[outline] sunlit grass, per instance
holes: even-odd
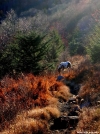
[[[100,73],[98,68],[98,70],[94,69],[97,67],[91,65],[88,60],[81,57],[80,62],[78,61],[77,65],[74,69],[74,66],[70,71],[66,71],[63,76],[65,77],[65,81],[60,82],[56,81],[57,77],[57,74],[53,74],[49,75],[49,74],[39,76],[35,76],[31,74],[24,75],[23,77],[20,77],[16,80],[10,77],[6,76],[0,81],[0,117],[1,121],[0,128],[1,134],[20,134],[27,133],[25,134],[35,133],[33,134],[38,133],[40,132],[44,134],[45,132],[49,130],[49,121],[52,119],[60,117],[59,105],[59,101],[61,102],[60,103],[65,101],[66,102],[72,95],[70,91],[69,87],[66,86],[66,81],[73,81],[78,84],[82,84],[79,94],[85,101],[88,97],[92,104],[92,106],[91,107],[83,108],[82,111],[83,111],[80,116],[80,120],[75,131],[71,132],[74,134],[76,130],[77,131],[81,130],[94,131],[100,131],[100,126],[99,128],[100,120],[100,109],[98,106],[97,101],[100,101],[100,84],[99,86],[100,80]],[[74,58],[76,59],[80,58],[78,56]],[[72,63],[74,64],[74,59],[72,59]]]
[[[96,107],[92,108],[84,108],[82,114],[81,114],[79,122],[76,128],[76,130],[72,131],[72,134],[76,134],[78,132],[84,132],[82,133],[87,132],[95,132],[99,133],[100,131],[100,124],[99,126],[100,122],[100,108],[94,108]]]

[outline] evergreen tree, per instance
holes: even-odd
[[[42,63],[41,65],[41,61],[43,61],[45,57],[44,57],[47,51],[48,47],[48,42],[45,42],[44,40],[45,36],[38,35],[34,33],[32,33],[27,35],[19,34],[15,37],[15,38],[14,42],[7,46],[6,50],[4,51],[2,56],[0,60],[2,66],[3,65],[3,67],[2,68],[4,73],[5,70],[5,73],[9,73],[13,71],[14,69],[17,72],[27,72],[38,73],[42,71],[45,67]]]
[[[71,56],[79,54],[82,55],[85,53],[85,49],[83,45],[82,35],[80,31],[78,30],[80,29],[75,29],[75,30],[69,42],[69,52]]]
[[[61,52],[64,51],[64,45],[60,36],[57,31],[53,30],[49,35],[49,37],[48,37],[50,41],[49,44],[50,42],[49,46],[50,46],[48,51],[47,52],[45,59],[46,57],[46,64],[50,67],[48,68],[52,70],[53,68],[53,71],[56,67],[56,63],[57,63],[59,59],[58,59],[60,55]]]
[[[39,74],[39,73],[44,71],[45,69],[48,70],[54,69],[56,64],[59,53],[62,49],[61,50],[62,46],[61,40],[58,34],[54,32],[54,33],[49,36],[45,35],[40,35],[33,32],[29,34],[24,35],[26,34],[17,33],[19,34],[15,36],[12,43],[6,46],[8,47],[1,53],[0,62],[0,67],[2,71],[1,76],[10,73],[8,74],[13,73],[13,71],[17,72],[18,73],[22,72],[29,73]]]
[[[86,50],[91,59],[92,62],[95,63],[100,63],[100,25],[96,25],[91,35],[89,35],[89,44],[86,48]]]

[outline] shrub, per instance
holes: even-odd
[[[82,55],[85,54],[85,49],[83,45],[82,39],[82,35],[79,30],[80,29],[76,29],[73,34],[69,42],[69,51],[71,56],[78,55],[76,54],[80,55],[78,54]]]
[[[30,73],[38,74],[44,71],[44,70],[48,70],[53,68],[54,69],[59,55],[59,51],[60,53],[63,47],[61,40],[59,36],[59,34],[55,33],[55,32],[48,35],[36,34],[38,33],[32,32],[26,35],[21,33],[16,34],[16,35],[11,43],[7,45],[6,49],[4,51],[0,53],[1,56],[0,61],[0,68],[2,71],[1,76],[7,74],[7,73],[11,74],[24,72],[25,73]]]
[[[90,35],[89,36],[89,44],[86,48],[86,50],[88,54],[89,55],[92,62],[95,63],[100,63],[100,25],[96,25],[94,29],[92,34]]]

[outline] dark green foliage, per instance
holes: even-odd
[[[32,33],[28,35],[26,35],[18,34],[15,38],[14,42],[9,45],[8,46],[5,51],[4,51],[0,60],[1,64],[0,65],[2,65],[2,71],[6,73],[11,73],[14,69],[17,72],[28,72],[26,73],[30,72],[37,73],[41,71],[44,67],[45,66],[41,65],[41,60],[43,60],[46,53],[47,48],[48,50],[48,46],[47,42],[43,42],[43,39],[46,37],[44,36],[37,35],[33,33]]]
[[[58,58],[60,54],[64,49],[64,46],[60,36],[59,35],[57,31],[52,31],[49,35],[49,37],[48,38],[50,39],[50,43],[49,47],[50,45],[49,51],[48,49],[45,59],[46,57],[46,63],[47,61],[46,65],[47,63],[50,67],[50,69],[55,69],[56,65],[57,61],[58,63]]]
[[[55,68],[55,67],[59,53],[62,49],[61,50],[62,44],[59,35],[56,33],[55,32],[50,35],[52,36],[43,35],[39,35],[35,33],[31,32],[33,33],[27,34],[20,34],[16,35],[14,41],[10,44],[7,47],[0,55],[1,55],[0,60],[0,68],[2,71],[1,76],[10,73],[8,74],[12,74],[14,72],[20,73],[21,72],[28,73],[32,72],[30,73],[38,74],[44,70],[51,70],[51,68]]]
[[[83,45],[83,41],[82,36],[79,30],[77,29],[76,29],[73,34],[69,42],[69,51],[71,56],[78,55],[76,54],[83,55],[85,53],[85,49]]]
[[[92,34],[90,35],[89,36],[89,45],[86,47],[87,53],[90,57],[92,62],[95,63],[100,63],[100,25],[96,25],[94,29]]]

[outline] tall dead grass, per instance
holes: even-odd
[[[70,72],[64,74],[65,78],[67,82],[69,81],[73,81],[77,84],[81,84],[82,85],[80,90],[79,92],[79,96],[81,96],[85,100],[87,99],[92,102],[93,105],[96,105],[96,101],[100,101],[100,72],[99,65],[97,64],[94,65],[92,64],[91,63],[88,56],[82,57],[84,56],[77,56],[79,55],[76,56],[71,58],[71,60],[73,67]],[[66,85],[66,82],[65,83]]]
[[[79,132],[83,133],[87,132],[90,133],[88,132],[92,133],[96,133],[95,132],[99,134],[100,130],[100,124],[99,126],[100,122],[100,108],[94,109],[96,108],[84,108],[82,114],[81,114],[79,122],[76,128],[76,130],[72,131],[72,134],[75,134]]]
[[[94,71],[96,70],[92,71],[92,76],[87,75],[89,76],[88,77],[87,81],[84,81],[84,85],[82,87],[79,92],[79,95],[85,99],[88,98],[89,100],[90,102],[91,100],[92,105],[96,105],[97,101],[100,101],[100,74],[99,76],[100,72],[96,72]]]
[[[40,134],[38,133],[44,134],[45,133],[46,134],[47,127],[47,123],[44,121],[39,120],[39,121],[32,119],[26,119],[28,120],[18,122],[18,123],[12,126],[10,126],[11,128],[10,129],[0,133],[3,134],[30,134],[34,133],[35,134]]]
[[[7,76],[0,81],[0,130],[0,134],[32,134],[30,133],[38,134],[39,132],[44,134],[48,129],[50,119],[59,117],[60,113],[58,108],[59,100],[67,101],[70,96],[73,96],[71,95],[68,87],[64,85],[66,83],[56,81],[56,79],[55,75],[35,76],[31,74],[27,74],[26,76],[24,73],[24,77],[20,77],[16,80]],[[88,98],[94,102],[95,99],[96,101],[100,99],[100,77],[99,73],[100,74],[99,70],[97,70],[90,64],[88,60],[81,60],[80,65],[77,66],[77,68],[72,68],[72,70],[64,74],[66,81],[73,81],[77,83],[81,83],[82,85],[81,89],[79,92],[79,96],[80,96],[85,99]],[[93,125],[98,128],[98,132],[100,129],[98,123],[100,123],[100,121],[96,119],[98,118],[99,120],[99,114],[95,114],[100,112],[100,110],[99,109],[87,108],[88,109],[84,109],[82,114],[81,119],[76,129],[77,132],[80,129],[94,130],[96,129],[92,129]]]
[[[1,134],[24,134],[22,133],[29,134],[33,134],[31,133],[38,134],[46,134],[47,130],[48,132],[49,127],[49,123],[47,123],[51,120],[50,119],[54,118],[58,118],[60,116],[60,112],[56,106],[54,107],[49,106],[42,108],[38,108],[34,109],[24,112],[23,112],[15,118],[15,120],[12,125],[10,125],[9,129],[4,132],[1,132]]]
[[[37,124],[41,126],[40,128],[42,129],[48,128],[48,121],[52,118],[56,118],[60,116],[60,113],[58,109],[59,97],[64,98],[62,99],[67,100],[70,95],[68,87],[64,86],[65,85],[61,82],[57,82],[55,76],[52,75],[48,76],[35,76],[31,74],[27,74],[22,77],[18,77],[20,78],[16,80],[7,76],[3,79],[1,80],[0,84],[1,98],[5,97],[4,98],[4,101],[0,100],[1,101],[0,106],[1,106],[0,111],[0,118],[1,120],[0,131],[5,130],[6,130],[8,127],[10,132],[11,130],[11,134],[18,133],[30,133],[33,131],[34,133],[38,133],[38,128],[36,128],[34,124]],[[27,115],[22,114],[19,116],[19,113],[22,113],[22,111],[29,111],[24,113],[27,113]],[[25,126],[25,124],[27,129],[27,125],[29,129],[25,130]],[[8,130],[7,132],[5,131],[6,134],[8,134]],[[41,130],[41,134],[44,131]],[[40,122],[44,122],[45,126],[44,124]],[[15,116],[17,116],[18,114],[18,117]],[[30,123],[30,128],[29,126]],[[14,121],[14,125],[13,123]]]
[[[63,101],[67,101],[72,95],[70,92],[70,91],[69,87],[68,87],[64,85],[62,87],[61,85],[57,91],[53,91],[53,95],[57,98]]]

